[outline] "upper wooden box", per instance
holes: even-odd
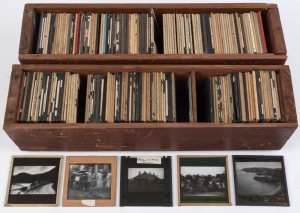
[[[275,64],[284,64],[287,58],[284,38],[277,5],[273,4],[241,3],[235,4],[26,4],[24,11],[21,36],[19,52],[19,59],[22,64],[47,64],[45,63],[94,64],[98,63],[105,64],[113,64],[117,63],[124,64]],[[35,54],[35,49],[37,41],[37,33],[39,24],[39,17],[41,12],[86,12],[109,13],[136,13],[149,12],[153,10],[159,20],[164,13],[228,13],[240,12],[261,11],[268,53],[264,54],[73,54]]]

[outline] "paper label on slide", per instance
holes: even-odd
[[[153,156],[155,157],[150,156],[148,157],[137,157],[137,164],[161,164],[161,157],[159,157]]]

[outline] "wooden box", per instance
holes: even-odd
[[[21,150],[36,151],[56,151],[60,150],[73,151],[160,151],[213,150],[277,150],[283,146],[297,128],[297,118],[290,72],[288,66],[280,65],[139,65],[134,65],[13,65],[4,124],[4,129],[9,136]],[[79,73],[83,82],[88,73],[125,72],[150,72],[163,71],[174,72],[176,79],[176,87],[178,91],[186,89],[187,76],[191,74],[193,83],[192,91],[194,100],[200,95],[199,87],[207,76],[237,72],[260,70],[276,70],[278,78],[283,119],[282,123],[208,123],[197,120],[198,114],[203,112],[202,105],[194,101],[194,122],[188,122],[180,119],[175,123],[84,123],[80,121],[75,124],[53,123],[17,123],[16,116],[21,85],[21,76],[24,71],[32,72],[37,71],[69,71],[73,73]],[[183,97],[177,95],[177,102],[188,103]],[[180,113],[189,113],[183,111]]]
[[[278,10],[277,5],[273,4],[242,3],[230,4],[211,4],[206,4],[25,4],[19,52],[19,59],[22,64],[40,64],[57,63],[80,64],[117,64],[115,63],[124,64],[207,64],[265,64],[282,65],[287,60],[285,43]],[[95,54],[35,54],[35,49],[37,37],[39,18],[41,12],[86,12],[109,13],[135,13],[150,12],[152,9],[160,21],[163,13],[208,13],[212,12],[219,13],[225,13],[261,11],[268,52],[265,54],[173,54]]]

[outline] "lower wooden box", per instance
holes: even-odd
[[[282,148],[291,136],[298,126],[291,76],[288,66],[280,65],[264,66],[256,65],[141,65],[14,65],[12,71],[4,124],[3,128],[12,140],[21,150],[34,151],[155,151],[220,150],[276,150]],[[276,70],[278,78],[283,119],[281,123],[207,123],[197,119],[202,112],[201,105],[193,104],[194,114],[193,123],[179,118],[176,123],[82,123],[83,121],[74,124],[54,123],[18,123],[16,118],[21,85],[21,76],[24,71],[34,72],[39,71],[67,71],[80,74],[81,79],[85,79],[87,74],[94,73],[117,72],[174,72],[176,77],[176,87],[184,90],[189,74],[195,83],[192,87],[194,100],[202,93],[198,91],[199,86],[207,76],[220,75],[230,73],[251,71],[254,70]],[[178,97],[176,102],[187,102],[184,98]],[[181,110],[181,113],[188,113]]]

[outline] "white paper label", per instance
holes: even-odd
[[[150,157],[137,157],[137,163],[140,164],[161,164],[161,157],[154,157],[148,156]]]
[[[94,200],[81,200],[82,204],[87,206],[94,207],[96,205],[96,201]]]

